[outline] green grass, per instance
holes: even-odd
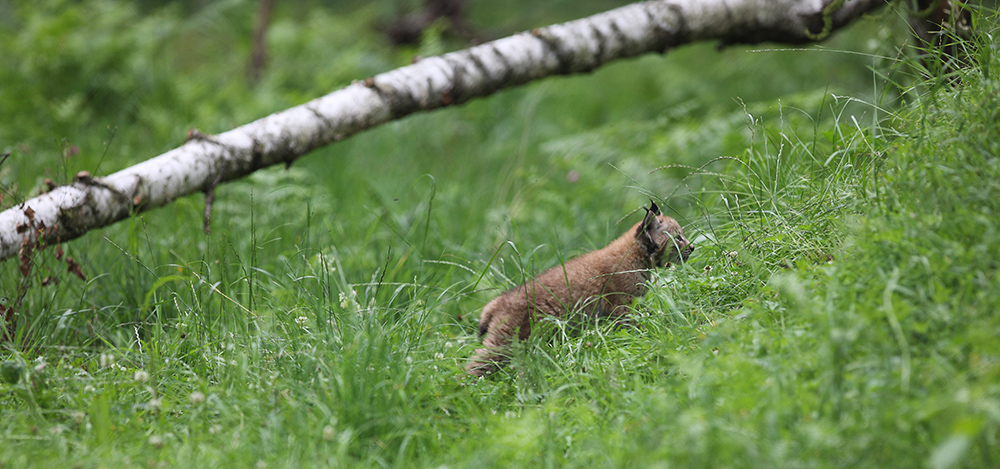
[[[922,79],[918,64],[896,49],[908,39],[892,11],[853,26],[824,47],[870,55],[825,51],[754,52],[755,48],[715,51],[707,44],[613,65],[587,76],[551,79],[457,108],[407,118],[313,153],[290,168],[267,169],[218,189],[211,235],[200,232],[203,198],[191,196],[61,246],[87,276],[81,282],[49,248],[34,255],[30,276],[22,278],[16,260],[0,264],[0,304],[18,311],[0,348],[4,377],[0,387],[0,467],[242,466],[482,466],[995,467],[1000,463],[1000,276],[1000,165],[998,51],[995,13],[979,13],[976,62],[954,87],[947,78]],[[45,176],[61,181],[81,168],[103,175],[177,145],[190,125],[214,133],[404,62],[406,52],[386,51],[368,27],[382,12],[376,6],[278,11],[270,39],[275,61],[255,89],[234,76],[246,55],[252,8],[239,1],[190,12],[180,7],[143,11],[118,2],[15,8],[20,24],[0,23],[0,106],[24,116],[0,130],[12,157],[0,166],[4,208],[36,194]],[[528,341],[515,344],[511,364],[486,380],[472,381],[461,371],[475,346],[478,311],[493,295],[566,258],[604,245],[633,223],[650,196],[682,223],[697,248],[689,263],[656,273],[651,292],[635,305],[636,328],[618,329],[603,323],[577,332],[560,321],[545,321]],[[47,44],[47,61],[29,52]],[[56,47],[68,36],[79,50]],[[216,46],[235,42],[240,55]]]

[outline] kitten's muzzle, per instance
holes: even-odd
[[[686,262],[693,251],[694,247],[690,244],[681,250],[680,255],[682,259]]]
[[[686,262],[694,249],[693,245],[684,237],[684,236],[680,235],[675,238],[676,246],[677,251],[681,259]]]

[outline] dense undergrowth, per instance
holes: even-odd
[[[14,260],[0,265],[0,303],[6,312],[0,390],[0,466],[498,466],[756,466],[996,467],[1000,462],[1000,235],[999,82],[995,13],[978,11],[974,66],[948,77],[925,78],[901,47],[908,38],[891,11],[853,26],[820,51],[757,52],[696,46],[607,67],[589,76],[552,79],[453,109],[408,118],[311,154],[290,168],[270,169],[219,188],[210,236],[200,232],[203,198],[189,197],[61,246],[80,265],[86,281],[71,275],[52,249],[35,252],[27,277]],[[12,155],[0,165],[4,209],[38,193],[46,177],[63,183],[80,168],[104,175],[176,145],[190,126],[218,132],[442,48],[448,39],[432,35],[414,50],[388,51],[370,25],[385,12],[367,3],[340,11],[302,6],[276,12],[269,43],[273,60],[256,86],[234,75],[249,52],[253,9],[236,0],[201,9],[176,5],[145,10],[120,2],[4,7],[20,21],[0,22],[0,106],[20,118],[0,126],[0,142]],[[681,222],[698,248],[688,264],[657,272],[652,291],[635,306],[636,328],[617,329],[605,323],[578,332],[549,320],[529,340],[515,345],[510,366],[476,383],[461,371],[474,346],[478,309],[495,294],[563,259],[602,246],[638,219],[637,208],[652,196]]]

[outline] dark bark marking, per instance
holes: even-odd
[[[605,54],[607,53],[607,45],[606,43],[609,39],[598,27],[591,25],[590,30],[597,42],[597,48],[596,59],[594,62],[594,68],[603,64],[606,62]],[[615,41],[618,43],[617,47],[621,49],[626,42],[616,23],[612,21],[610,24],[610,28]]]
[[[476,54],[475,54],[470,51],[466,54],[465,54],[468,59],[476,68],[480,73],[483,78],[487,81],[491,79],[489,71]]]
[[[463,82],[465,74],[465,69],[464,65],[448,56],[443,57],[446,64],[450,66],[452,78],[450,88],[443,93],[442,97],[442,101],[446,106],[459,103],[464,102],[465,90]]]
[[[669,4],[665,7],[673,14],[675,25],[670,25],[666,18],[662,18],[662,22],[649,8],[644,9],[648,20],[652,26],[655,38],[654,43],[654,49],[662,54],[667,52],[671,49],[678,45],[688,41],[687,37],[688,35],[686,19],[681,8],[677,5]],[[674,26],[674,30],[671,30],[671,26]]]
[[[430,76],[428,75],[425,81],[425,85],[426,87],[424,91],[423,96],[419,98],[419,108],[424,109],[431,107],[439,107],[438,105],[440,101],[438,99],[435,103],[433,94],[434,88],[433,82]]]
[[[532,35],[539,40],[556,56],[558,64],[559,64],[556,70],[556,74],[565,75],[572,72],[573,59],[573,55],[566,52],[561,46],[560,41],[549,35],[547,30],[536,29],[532,31]]]
[[[514,71],[510,62],[500,51],[496,46],[491,46],[490,48],[494,54],[502,63],[503,73],[502,71],[501,83],[508,83],[513,82]]]
[[[392,93],[383,93],[382,96],[388,103],[392,120],[406,116],[421,108],[421,104],[412,92],[402,92],[396,90]]]
[[[337,137],[336,126],[335,122],[331,120],[312,106],[306,106],[306,109],[310,111],[313,115],[323,123],[325,132],[323,133],[329,136],[335,140],[339,140]]]
[[[94,188],[98,188],[106,190],[115,196],[121,206],[126,206],[131,209],[133,198],[121,192],[117,189],[107,184],[100,178],[94,177],[87,171],[83,170],[78,172],[74,178],[74,185],[83,186],[79,188],[86,194],[87,201],[92,200],[91,193]]]
[[[252,137],[250,169],[249,172],[252,172],[263,167],[263,147],[260,141],[256,137]]]
[[[143,179],[137,175],[134,189],[131,195],[132,207],[133,210],[138,212],[144,210],[146,200],[145,196],[143,183],[144,183]]]

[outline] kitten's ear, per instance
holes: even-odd
[[[647,210],[655,215],[661,215],[661,212],[659,208],[655,202],[651,198],[650,200],[651,206]]]
[[[660,223],[656,218],[659,213],[659,209],[653,202],[651,208],[647,209],[647,212],[638,229],[635,234],[636,238],[642,240],[645,245],[654,245],[652,233]]]

